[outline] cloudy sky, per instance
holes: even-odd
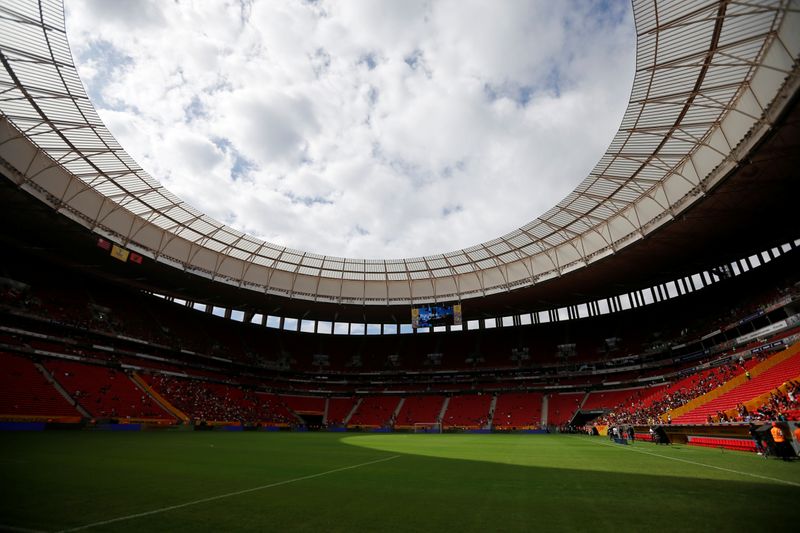
[[[186,201],[219,220],[272,242],[315,252],[361,258],[404,257],[448,251],[487,240],[522,226],[554,205],[583,179],[608,145],[622,118],[633,78],[635,38],[630,5],[626,0],[595,2],[428,0],[251,1],[71,0],[67,3],[67,26],[73,52],[86,88],[110,130],[146,170]]]

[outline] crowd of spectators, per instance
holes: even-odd
[[[297,425],[298,421],[275,395],[260,393],[248,388],[189,379],[182,379],[160,374],[157,374],[149,378],[150,385],[160,394],[197,423],[206,422],[234,422],[246,425],[273,424]]]
[[[719,387],[737,375],[747,372],[749,368],[757,360],[753,360],[748,364],[741,360],[725,364],[712,369],[701,371],[686,379],[685,385],[674,391],[671,387],[654,395],[644,396],[640,390],[633,398],[627,399],[619,404],[607,414],[597,419],[595,423],[613,425],[650,425],[657,424],[663,415]]]
[[[779,388],[772,391],[766,401],[758,407],[749,410],[744,404],[737,405],[737,412],[733,417],[721,412],[717,413],[715,422],[762,421],[778,420],[783,421],[800,419],[800,381],[789,381]]]

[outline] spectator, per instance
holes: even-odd
[[[784,461],[790,461],[790,453],[789,444],[784,435],[781,425],[777,422],[773,422],[770,432],[772,436],[773,441],[775,444],[776,455]]]

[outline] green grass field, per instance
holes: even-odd
[[[764,531],[796,524],[795,507],[800,499],[800,462],[786,463],[743,453],[682,446],[660,447],[645,442],[626,447],[610,444],[605,438],[561,435],[462,435],[169,432],[116,433],[55,431],[40,433],[0,433],[0,531],[58,531],[87,526],[86,531],[364,531]]]

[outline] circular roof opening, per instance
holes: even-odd
[[[278,245],[344,257],[406,257],[449,251],[482,242],[524,225],[560,201],[588,174],[612,140],[628,101],[634,70],[635,35],[630,4],[622,0],[594,7],[552,3],[523,5],[405,2],[390,5],[313,2],[184,5],[180,3],[68,2],[67,29],[80,74],[102,119],[135,159],[177,196],[219,221]]]

